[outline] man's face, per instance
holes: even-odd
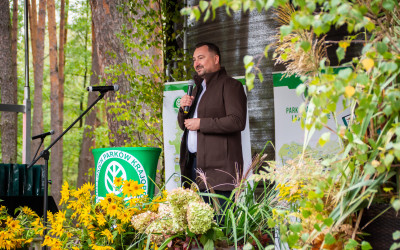
[[[193,58],[194,68],[200,77],[204,78],[205,73],[210,73],[218,71],[220,69],[219,60],[219,56],[208,50],[208,46],[204,45],[204,46],[198,48],[194,51]]]

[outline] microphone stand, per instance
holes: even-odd
[[[47,220],[48,198],[48,186],[49,182],[48,177],[48,162],[50,153],[49,151],[64,135],[66,133],[92,108],[95,104],[103,98],[105,94],[108,90],[104,90],[106,91],[100,91],[100,95],[98,97],[80,116],[61,134],[45,149],[41,152],[39,156],[32,161],[26,169],[30,169],[40,158],[43,158],[45,162],[44,169],[43,179],[44,183],[43,206],[44,211],[43,212],[43,224],[45,228],[43,236],[45,237],[47,233]],[[47,248],[44,245],[42,248],[44,250]]]

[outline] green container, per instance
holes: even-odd
[[[120,147],[118,148],[105,148],[93,149],[92,151],[96,168],[95,175],[95,185],[96,201],[99,201],[109,193],[113,193],[117,195],[121,195],[121,190],[117,189],[113,184],[114,178],[118,177],[122,177],[123,180],[133,180],[145,185],[142,187],[146,194],[151,198],[153,197],[154,193],[156,173],[158,160],[161,152],[161,148],[143,147]]]

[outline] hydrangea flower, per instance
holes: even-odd
[[[196,234],[202,234],[208,231],[211,227],[214,215],[214,212],[210,205],[203,202],[192,202],[188,204],[187,214],[188,226],[190,231]]]
[[[146,211],[146,212],[133,216],[131,220],[133,226],[139,233],[143,233],[146,229],[150,223],[156,219],[157,215],[156,213],[150,211]]]

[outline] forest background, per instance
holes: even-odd
[[[63,181],[68,181],[71,186],[80,186],[89,180],[93,181],[94,164],[91,149],[96,148],[126,146],[147,146],[162,147],[162,115],[161,110],[165,73],[164,66],[177,58],[182,58],[176,65],[183,70],[184,65],[189,65],[180,46],[182,27],[178,25],[183,22],[178,10],[182,7],[172,1],[88,0],[29,0],[29,71],[30,93],[32,104],[32,136],[52,130],[56,133],[44,140],[45,148],[66,129],[98,96],[96,92],[88,94],[86,87],[90,85],[105,85],[118,84],[120,89],[117,93],[109,92],[95,108],[79,122],[50,150],[50,166],[51,192],[57,203],[60,198],[59,192]],[[0,75],[1,103],[22,104],[24,97],[25,74],[24,11],[24,0],[0,1]],[[1,112],[1,163],[22,163],[22,127],[23,117],[21,113]],[[174,80],[186,79],[190,71],[175,71]],[[32,141],[31,158],[35,155],[40,140]],[[163,167],[162,160],[158,170],[158,176],[163,182]],[[41,159],[38,164],[45,163]]]

